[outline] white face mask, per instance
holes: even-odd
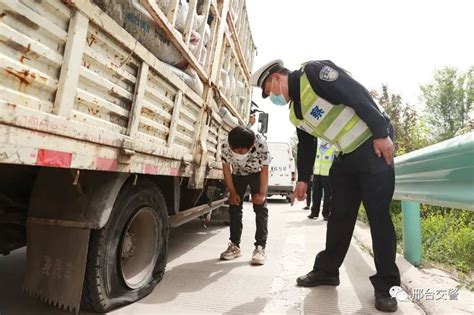
[[[237,161],[242,162],[247,160],[248,156],[248,152],[244,154],[240,154],[232,151],[233,156]]]

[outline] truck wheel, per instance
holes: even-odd
[[[97,312],[106,312],[119,306],[131,303],[140,299],[151,293],[155,286],[163,277],[167,260],[167,251],[169,227],[167,210],[164,198],[158,187],[149,181],[144,181],[135,185],[125,184],[118,196],[107,224],[101,230],[92,230],[90,239],[81,305],[81,309]]]

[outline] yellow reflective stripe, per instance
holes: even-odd
[[[353,109],[349,107],[347,107],[343,105],[337,105],[343,107],[343,109],[339,115],[324,133],[325,138],[335,139],[335,138],[340,131],[341,130],[341,126],[344,126],[353,117],[355,113]]]
[[[300,93],[301,107],[302,114],[304,114],[309,108],[318,98],[317,94],[314,92],[309,82],[307,75],[305,73],[301,76],[300,81]]]
[[[353,151],[358,148],[358,147],[372,136],[371,130],[367,128],[363,133],[354,140],[347,146],[343,148],[343,152],[345,153],[349,153]]]
[[[341,114],[345,107],[342,105],[333,105],[332,109],[330,110],[328,114],[325,115],[324,119],[320,122],[318,126],[318,130],[322,133],[325,133],[327,130],[332,124],[340,114]]]
[[[294,112],[294,104],[292,101],[290,104],[290,108],[289,117],[290,121],[297,127],[300,121],[296,116]]]
[[[301,120],[296,117],[294,110],[294,104],[291,104],[289,118],[292,124],[299,128],[316,137],[324,139],[333,145],[332,150],[337,149],[338,152],[348,153],[353,151],[369,138],[372,134],[366,125],[355,113],[352,108],[342,105],[335,105],[319,97],[312,88],[306,73],[304,71],[300,78],[300,88],[301,112],[304,118]],[[322,120],[315,119],[309,116],[313,107],[318,106],[325,111],[324,115],[317,117]]]
[[[319,175],[327,176],[329,175],[329,171],[331,167],[333,162],[330,158],[333,154],[335,150],[336,149],[332,146],[322,154],[319,145],[317,151],[317,156],[319,156],[319,158],[317,157],[315,161],[314,170],[314,174]]]
[[[345,125],[341,130],[332,141],[336,142],[349,132],[357,123],[360,119],[357,115],[354,115]],[[346,153],[344,149],[343,147],[343,151]]]
[[[321,163],[315,166],[315,169],[314,174],[319,175],[323,175],[327,176],[332,165],[332,161],[331,163],[323,162],[325,163]]]

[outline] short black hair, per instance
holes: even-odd
[[[289,74],[290,70],[285,67],[281,67],[276,71],[273,73],[278,73],[284,75],[285,75]]]
[[[231,148],[245,148],[250,149],[253,145],[255,141],[255,136],[254,132],[250,129],[245,127],[239,126],[237,126],[230,131],[228,137],[228,141]]]

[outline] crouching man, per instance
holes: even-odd
[[[248,186],[250,186],[254,211],[256,215],[256,220],[255,249],[253,252],[251,263],[257,265],[263,265],[266,261],[265,249],[268,231],[267,227],[268,223],[268,211],[266,203],[266,199],[268,183],[268,176],[269,154],[267,145],[265,139],[259,135],[255,135],[253,131],[248,128],[238,126],[231,130],[226,141],[222,143],[222,153],[223,169],[225,182],[230,193],[229,199],[230,225],[230,241],[227,250],[222,253],[220,257],[223,260],[230,260],[242,256],[240,245],[243,225],[242,222],[242,207],[244,196]]]

